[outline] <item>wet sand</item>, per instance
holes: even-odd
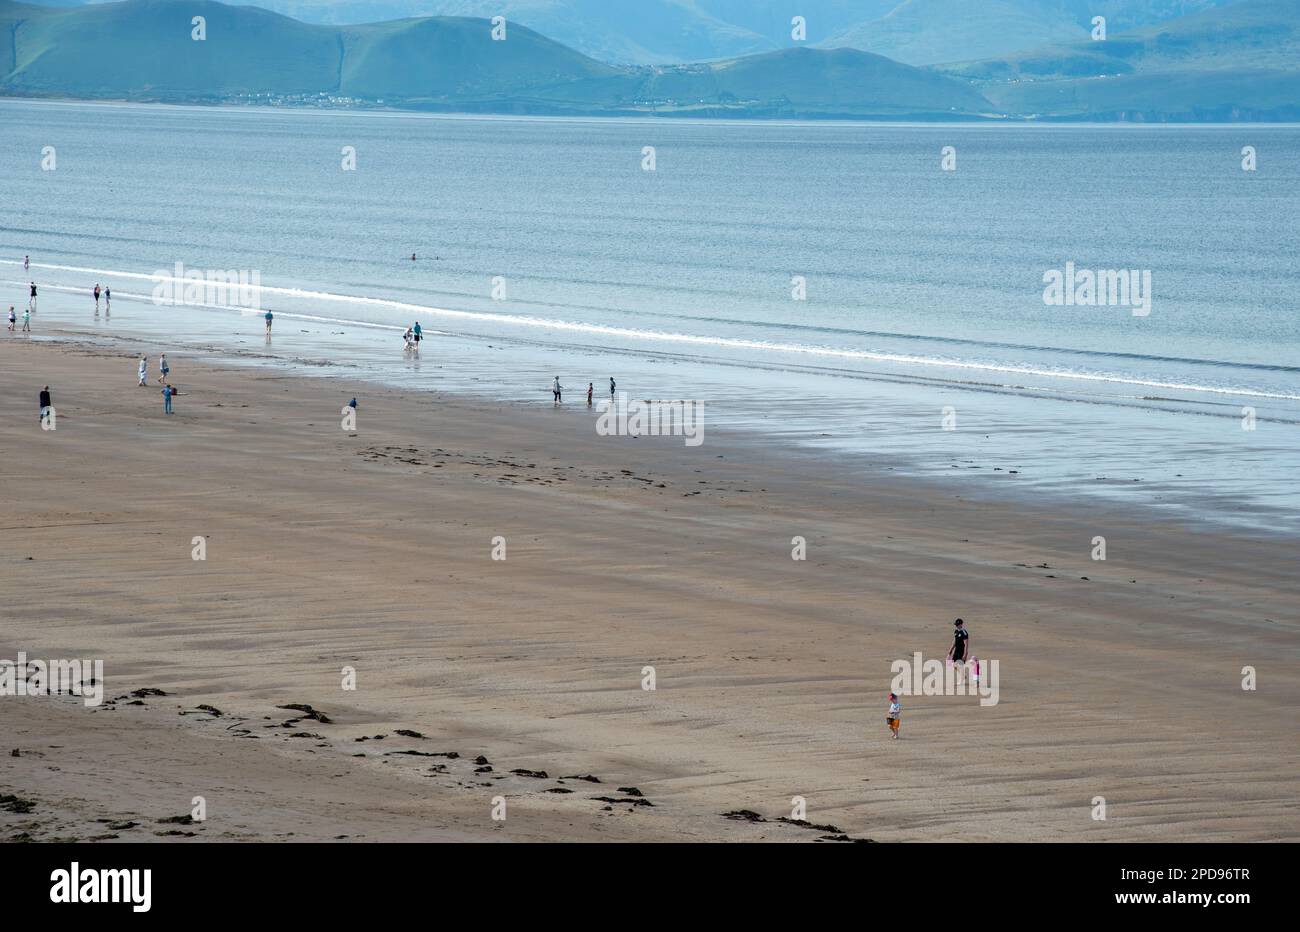
[[[1296,541],[1155,519],[1150,512],[971,499],[967,486],[900,478],[741,435],[710,431],[699,448],[672,438],[599,437],[580,399],[555,410],[216,366],[192,355],[168,353],[181,394],[167,419],[157,387],[136,388],[134,352],[76,342],[0,341],[2,477],[0,484],[0,658],[103,658],[108,702],[88,709],[75,697],[0,697],[0,790],[25,802],[0,806],[2,839],[711,840],[1295,840],[1300,837],[1294,711],[1300,701]],[[1000,702],[983,708],[974,697],[904,696],[902,738],[891,742],[883,719],[894,659],[944,656],[954,616],[970,623],[973,654],[1000,661]],[[58,430],[39,430],[35,393],[50,384]],[[188,813],[193,796],[206,798],[205,823],[158,822]],[[358,396],[357,433],[340,430],[340,407]],[[794,795],[806,798],[809,827],[786,822]],[[1259,690],[1242,691],[1242,667],[1258,669]],[[1091,560],[1093,536],[1107,537],[1107,561]],[[790,559],[794,536],[807,538],[807,560]],[[342,689],[343,667],[356,668],[356,690]],[[1095,796],[1106,798],[1107,819],[1091,818]],[[193,538],[205,538],[206,560],[192,560]],[[506,820],[493,820],[494,797],[506,798]],[[506,560],[493,560],[493,538],[505,538]],[[328,723],[283,706],[319,709]],[[747,809],[767,822],[724,817]],[[650,665],[658,688],[641,688]]]

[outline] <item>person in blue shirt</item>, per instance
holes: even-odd
[[[173,413],[173,404],[172,399],[175,394],[175,391],[170,384],[166,384],[162,391],[164,399],[164,412],[167,416]]]

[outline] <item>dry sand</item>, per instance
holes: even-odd
[[[1091,505],[1012,505],[715,430],[695,449],[674,438],[599,438],[582,401],[556,411],[292,377],[168,354],[183,394],[167,419],[156,387],[136,389],[134,351],[18,338],[1,342],[0,658],[103,658],[110,703],[87,709],[77,697],[0,697],[0,791],[33,803],[0,813],[1,838],[487,840],[756,840],[808,842],[833,833],[774,821],[805,796],[809,821],[875,840],[1299,840],[1296,540],[1254,538]],[[1000,660],[1000,703],[982,708],[974,697],[904,696],[902,740],[891,741],[883,721],[893,659],[944,656],[956,615],[969,621],[973,654]],[[35,394],[47,382],[55,395],[57,431],[39,430]],[[193,796],[205,797],[208,820],[195,826],[157,821],[189,812]],[[340,406],[359,395],[358,434],[340,430]],[[328,725],[278,707],[306,703],[328,715]],[[1107,537],[1108,560],[1089,559],[1094,535]],[[1258,669],[1259,690],[1242,691],[1242,667]],[[745,808],[769,819],[755,824],[722,816]],[[807,538],[808,559],[791,560],[793,536]],[[357,669],[356,691],[341,689],[343,666]],[[193,537],[206,537],[207,560],[191,559]],[[1106,821],[1091,818],[1093,797],[1106,797]],[[491,819],[495,796],[507,797],[506,820]],[[644,666],[655,667],[657,690],[641,689]],[[506,560],[490,558],[495,536],[506,538]]]

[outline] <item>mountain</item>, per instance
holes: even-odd
[[[1107,39],[1043,43],[1029,50],[919,68],[853,48],[824,49],[788,42],[774,50],[688,64],[616,65],[601,62],[517,22],[508,22],[508,40],[492,41],[488,19],[442,15],[346,25],[307,23],[256,7],[223,5],[215,0],[129,0],[62,8],[0,0],[0,94],[148,100],[382,106],[464,112],[942,119],[994,117],[1075,120],[1300,120],[1300,0],[990,0],[975,7],[957,6],[954,0],[902,0],[880,20],[929,24],[906,33],[931,48],[924,58],[958,47],[990,48],[988,35],[1018,16],[1017,42],[1052,32],[1057,14],[1068,24],[1067,35],[1087,35],[1091,10],[1114,10]],[[741,44],[779,44],[770,34],[786,17],[768,0],[644,0],[628,7],[631,20],[643,14],[657,24],[666,7],[742,33]],[[871,11],[876,0],[819,0],[798,5],[827,18],[822,29]],[[590,0],[515,0],[550,12],[583,9]],[[1165,17],[1194,6],[1196,13],[1117,32],[1115,22]],[[207,40],[192,42],[190,22],[195,14],[207,17]],[[647,30],[638,37],[654,45],[658,34]],[[613,29],[611,14],[593,14]],[[810,18],[808,40],[818,35]]]
[[[1247,0],[1227,6],[1211,9],[1163,24],[1111,35],[1104,41],[1084,41],[1043,47],[1011,56],[943,66],[937,70],[969,81],[1003,111],[1061,119],[1205,120],[1209,119],[1300,120],[1300,0]]]
[[[0,3],[0,25],[12,38],[0,52],[0,92],[88,97],[217,97],[271,87],[284,94],[314,93],[337,64],[337,39],[329,28],[305,24],[254,7],[230,7],[206,0],[178,4],[169,0],[134,0],[130,2],[59,9],[16,3]],[[191,18],[197,15],[206,16],[208,41],[191,41]]]
[[[487,18],[501,15],[601,61],[624,64],[667,64],[729,58],[792,47],[791,18],[797,13],[806,19],[809,43],[814,43],[867,18],[884,14],[900,0],[800,0],[793,8],[788,0],[259,0],[259,5],[313,23],[354,24],[409,17],[435,15]]]
[[[597,59],[613,63],[664,64],[729,58],[792,47],[791,20],[796,13],[804,18],[808,44],[823,48],[853,47],[916,65],[1007,55],[1050,42],[1064,42],[1086,34],[1093,16],[1103,14],[1114,32],[1162,22],[1233,0],[797,0],[579,0],[259,0],[259,5],[313,23],[351,24],[414,16],[441,15],[484,17],[502,15]]]
[[[505,42],[492,40],[489,21],[459,17],[437,17],[339,28],[342,44],[339,58],[337,94],[369,100],[385,99],[454,104],[485,104],[526,98],[576,104],[601,102],[603,95],[627,80],[619,69],[595,61],[523,27],[508,28]]]
[[[257,0],[260,7],[312,24],[354,25],[428,16],[483,18],[504,15],[510,25],[522,25],[599,60],[619,64],[665,64],[727,58],[790,47],[791,14],[784,0]],[[883,12],[898,0],[808,0],[800,3],[800,13],[808,19],[810,39],[823,38],[856,20],[860,8]],[[44,6],[71,6],[78,3],[101,3],[107,0],[34,0]]]
[[[872,51],[909,64],[924,65],[1008,55],[1050,43],[1066,42],[1088,38],[1093,16],[1104,16],[1111,33],[1161,22],[1229,3],[1233,0],[982,0],[978,4],[965,0],[902,0],[880,17],[859,22],[819,43],[823,47],[847,46]]]
[[[451,16],[488,19],[501,14],[509,24],[525,26],[585,54],[609,63],[640,64],[688,61],[702,58],[736,56],[772,48],[770,43],[746,29],[713,18],[693,4],[669,0],[643,0],[620,3],[607,0],[377,0],[262,0],[260,5],[308,22],[342,25],[362,24],[394,19],[433,16]]]
[[[922,65],[1007,55],[1053,42],[1068,42],[1087,34],[1092,16],[1104,15],[1112,33],[1158,23],[1233,0],[471,0],[469,0],[255,0],[260,7],[312,24],[352,25],[435,15],[486,18],[500,15],[600,61],[619,64],[665,64],[724,59],[793,47],[791,19],[796,13],[805,20],[808,45],[829,49],[845,47],[869,51],[909,64]],[[65,6],[107,0],[28,0],[42,5]]]
[[[912,0],[899,4],[880,18],[859,23],[829,38],[824,44],[865,49],[908,63],[924,65],[948,61],[990,57],[1056,41],[1065,41],[1081,34],[1079,25],[1057,8],[1045,13],[1043,0],[984,0],[976,5],[964,0]]]
[[[637,91],[642,99],[671,99],[684,102],[697,100],[749,102],[750,108],[774,115],[783,112],[834,114],[871,113],[880,115],[925,114],[939,116],[990,112],[989,102],[971,87],[945,79],[941,84],[932,81],[933,73],[905,66],[880,56],[852,49],[824,50],[796,48],[725,61],[656,69]]]
[[[215,99],[254,94],[285,96],[325,94],[370,99],[391,95],[404,98],[508,97],[548,88],[562,98],[564,86],[593,78],[622,78],[619,70],[591,60],[520,26],[509,31],[507,42],[492,42],[487,21],[453,18],[406,20],[360,27],[335,27],[307,24],[254,7],[233,7],[209,0],[131,0],[59,11],[12,2],[0,3],[0,27],[11,22],[10,62],[0,58],[0,91],[11,93],[170,100]],[[207,36],[203,42],[191,39],[193,16],[205,16]]]
[[[213,0],[137,0],[60,9],[0,0],[0,27],[11,40],[0,44],[0,94],[172,101],[256,101],[266,103],[305,103],[324,95],[338,104],[377,103],[408,108],[484,112],[802,116],[960,117],[989,112],[990,105],[970,84],[859,51],[798,48],[704,64],[653,67],[612,66],[592,59],[520,25],[508,25],[506,41],[493,41],[488,20],[459,17],[433,17],[347,26],[308,24],[258,8],[226,6]],[[191,18],[206,17],[206,40],[191,40]]]

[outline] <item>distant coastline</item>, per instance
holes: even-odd
[[[267,95],[222,97],[141,95],[104,97],[2,92],[0,100],[85,104],[129,104],[177,107],[227,108],[257,110],[356,113],[400,113],[476,117],[539,117],[589,119],[715,120],[765,122],[874,122],[930,124],[945,123],[1019,126],[1101,124],[1144,126],[1211,125],[1292,125],[1300,123],[1300,104],[1283,118],[1272,112],[1197,115],[1184,113],[1154,114],[1141,113],[1081,114],[1077,116],[919,112],[890,114],[705,106],[684,107],[569,108],[533,106],[517,101],[506,107],[441,104],[390,103],[385,101],[357,99],[346,102],[313,99],[308,95]]]
[[[168,106],[352,112],[422,113],[443,115],[488,116],[528,116],[590,118],[643,118],[775,121],[865,121],[941,123],[1003,123],[1016,124],[1057,121],[1040,120],[1009,114],[951,113],[924,110],[893,113],[858,112],[793,108],[704,105],[679,106],[561,107],[522,101],[473,103],[469,102],[447,103],[413,101],[391,102],[379,99],[339,98],[332,95],[236,95],[225,97],[194,95],[70,96],[65,94],[16,93],[9,91],[0,94],[0,100],[15,100],[102,104],[138,104]]]

